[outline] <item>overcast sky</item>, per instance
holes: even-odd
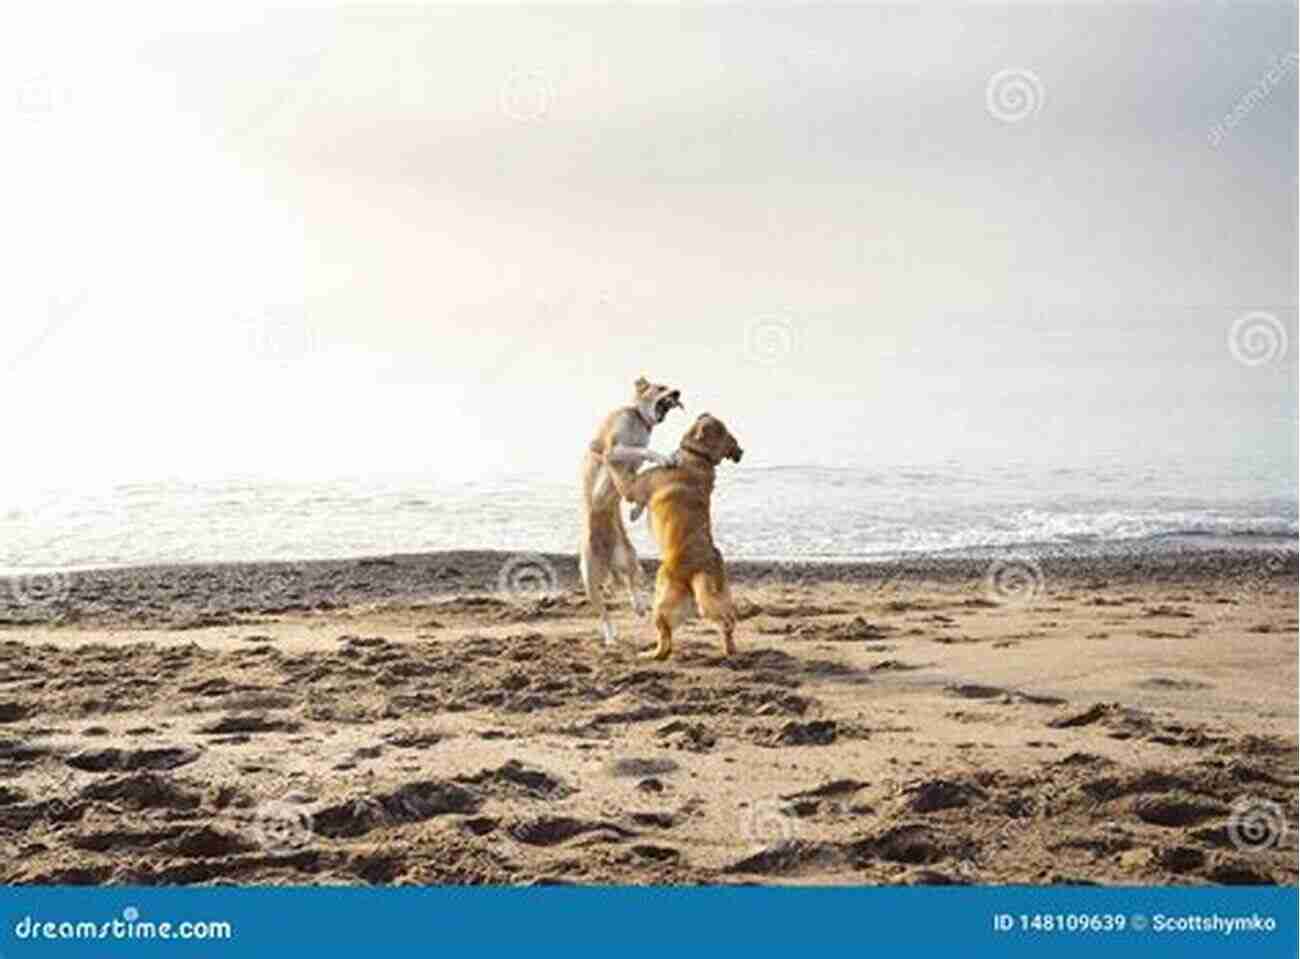
[[[499,7],[249,13],[110,15],[97,24],[54,19],[5,36],[0,71],[12,87],[4,200],[5,313],[0,358],[10,484],[260,474],[320,477],[401,469],[458,477],[513,470],[569,478],[598,418],[625,399],[638,373],[682,388],[690,416],[707,409],[731,423],[753,463],[878,465],[943,459],[1240,458],[1243,470],[1296,459],[1296,13],[1293,5],[1180,5],[844,6],[829,8]],[[677,416],[654,442],[668,450],[688,420]]]

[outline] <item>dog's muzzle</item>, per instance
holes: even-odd
[[[743,455],[743,450],[739,446],[735,446],[730,457],[736,464],[740,463]]]
[[[674,390],[657,401],[654,408],[657,421],[662,423],[668,413],[674,408],[685,409],[680,399],[680,391]]]

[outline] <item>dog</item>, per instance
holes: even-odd
[[[612,573],[617,573],[627,587],[636,615],[645,616],[645,610],[640,591],[643,587],[644,575],[622,519],[620,497],[608,477],[618,475],[631,479],[642,462],[649,461],[662,465],[670,464],[673,460],[648,448],[651,432],[675,408],[683,408],[680,390],[653,383],[641,376],[634,382],[633,404],[613,411],[600,425],[583,460],[581,475],[583,494],[583,527],[579,553],[579,568],[584,589],[590,603],[600,617],[603,640],[607,648],[616,642],[616,632],[605,605],[602,589]]]
[[[719,625],[724,656],[735,654],[734,633],[737,617],[722,557],[712,538],[710,505],[717,467],[724,458],[740,463],[744,451],[723,422],[706,413],[699,417],[681,440],[674,464],[653,468],[631,478],[611,470],[612,480],[624,500],[649,507],[651,528],[663,554],[656,580],[653,620],[657,633],[657,645],[642,656],[663,661],[672,654],[672,630],[687,616],[692,598],[700,615]]]

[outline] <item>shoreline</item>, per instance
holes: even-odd
[[[169,627],[248,615],[325,612],[361,605],[416,604],[436,597],[486,593],[526,599],[548,594],[580,593],[576,555],[485,550],[453,550],[332,560],[174,564],[0,576],[0,627],[86,623],[123,623]],[[1010,588],[1048,594],[1057,586],[1103,587],[1127,584],[1218,583],[1232,589],[1297,580],[1297,553],[1293,547],[1199,545],[1177,548],[1080,549],[1076,547],[982,555],[919,555],[887,560],[809,561],[737,560],[726,563],[729,576],[738,589],[767,584],[802,586],[845,584],[877,591],[907,587],[969,588],[973,594],[1003,589],[1001,579],[1016,579]],[[652,583],[658,560],[641,558],[648,585]]]

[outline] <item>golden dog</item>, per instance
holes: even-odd
[[[656,581],[653,616],[658,638],[656,647],[642,655],[662,661],[672,654],[672,629],[686,617],[692,597],[700,615],[719,625],[725,656],[736,652],[733,637],[737,618],[722,557],[712,538],[710,506],[717,464],[727,458],[739,463],[744,451],[722,422],[706,413],[701,415],[683,437],[676,454],[676,465],[653,468],[629,479],[610,469],[613,481],[623,499],[650,508],[651,528],[663,554]]]

